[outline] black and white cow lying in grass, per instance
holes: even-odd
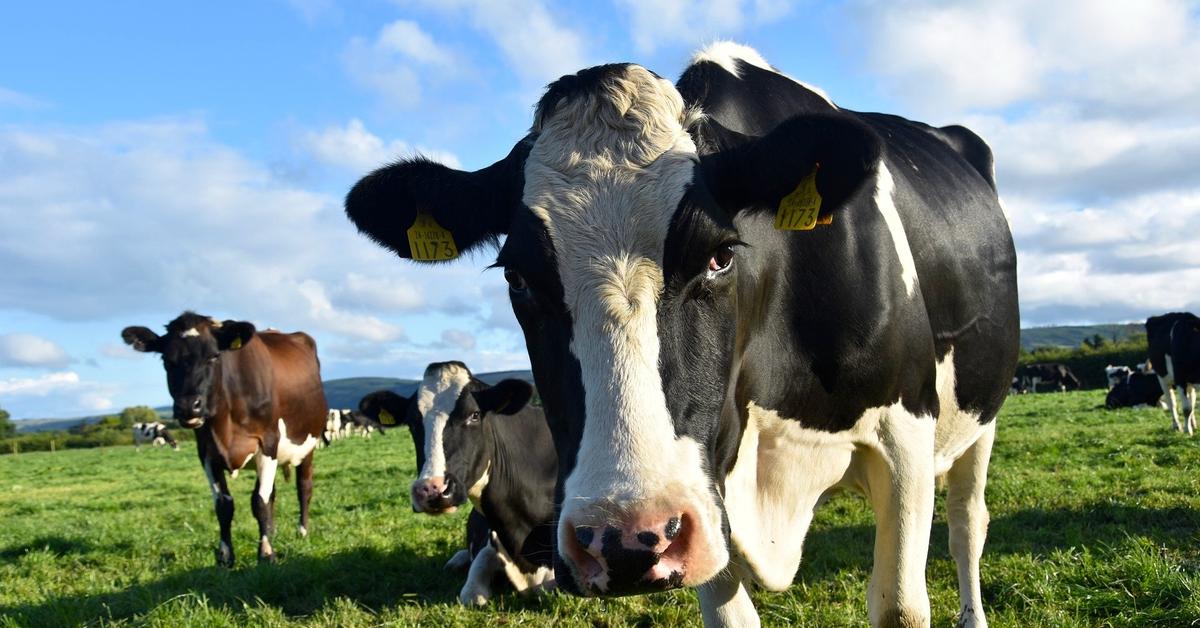
[[[588,68],[552,83],[536,107],[531,132],[503,159],[474,173],[455,170],[421,157],[397,162],[364,177],[346,197],[347,215],[370,237],[406,258],[437,263],[503,241],[498,256],[545,407],[559,460],[556,580],[563,589],[590,597],[641,593],[697,586],[705,624],[751,626],[760,623],[749,593],[755,583],[775,591],[788,588],[797,573],[814,509],[836,488],[865,493],[876,515],[873,571],[867,591],[867,613],[875,626],[929,626],[931,616],[925,573],[937,476],[946,476],[950,551],[958,566],[960,626],[985,626],[978,570],[988,523],[983,493],[998,413],[1015,369],[1019,347],[1016,259],[1008,222],[997,198],[990,147],[963,126],[935,127],[889,115],[849,111],[770,66],[756,51],[726,41],[699,52],[675,85],[635,63]]]
[[[1108,386],[1108,390],[1111,390],[1118,385],[1127,381],[1134,371],[1128,366],[1119,366],[1110,364],[1105,367],[1105,374]]]
[[[1147,374],[1140,371],[1132,371],[1128,377],[1109,390],[1106,397],[1106,408],[1113,409],[1125,407],[1166,406],[1161,401],[1163,394],[1163,389],[1156,374],[1152,373]]]
[[[132,424],[132,430],[135,447],[140,448],[141,445],[148,442],[157,447],[165,445],[169,445],[174,450],[179,451],[178,443],[173,439],[169,431],[163,423],[159,422],[145,423],[140,422]]]
[[[484,522],[468,521],[468,553],[459,552],[446,564],[447,569],[457,569],[470,560],[469,574],[458,598],[465,605],[482,605],[493,595],[493,582],[501,575],[518,593],[554,587],[554,491],[558,465],[553,442],[542,408],[531,404],[534,387],[525,381],[508,379],[491,386],[475,378],[462,362],[430,363],[412,400],[386,390],[363,397],[359,411],[386,424],[398,423],[401,416],[413,433],[419,476],[410,489],[413,511],[433,515],[452,512],[469,500]],[[486,543],[478,542],[486,531]]]
[[[1036,363],[1018,367],[1016,371],[1016,377],[1020,382],[1020,387],[1033,393],[1038,393],[1038,386],[1044,386],[1048,385],[1062,392],[1069,390],[1078,390],[1082,387],[1080,382],[1067,365],[1056,363]]]

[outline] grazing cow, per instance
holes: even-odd
[[[1147,374],[1139,371],[1130,373],[1129,378],[1113,387],[1106,396],[1106,407],[1112,409],[1126,407],[1138,407],[1155,405],[1159,404],[1164,391],[1157,376],[1153,373]]]
[[[275,555],[268,537],[274,532],[274,476],[279,464],[297,466],[296,485],[299,501],[299,534],[307,536],[312,485],[312,455],[325,427],[327,407],[321,382],[315,342],[305,333],[257,332],[252,323],[227,320],[221,322],[187,311],[168,324],[162,336],[145,327],[126,327],[121,334],[124,341],[138,351],[161,353],[166,372],[168,389],[174,401],[172,414],[181,425],[195,431],[199,457],[211,489],[220,530],[220,543],[215,555],[218,565],[232,566],[235,561],[230,534],[235,504],[226,484],[225,471],[234,476],[253,459],[258,472],[250,506],[259,526],[259,561],[274,561]]]
[[[1190,436],[1194,434],[1196,425],[1195,412],[1196,393],[1194,386],[1200,382],[1200,319],[1190,313],[1170,313],[1148,318],[1145,324],[1147,332],[1151,365],[1158,376],[1172,420],[1172,427],[1177,431],[1184,431]],[[1181,424],[1178,414],[1174,392],[1177,387],[1184,405],[1185,418]]]
[[[958,566],[961,626],[984,624],[978,572],[987,523],[984,488],[996,417],[1016,365],[1019,341],[1015,250],[995,189],[990,148],[963,126],[936,128],[894,116],[841,110],[820,93],[774,70],[752,49],[721,42],[697,54],[676,85],[635,64],[600,65],[557,80],[538,103],[531,132],[501,161],[475,172],[456,171],[420,157],[395,163],[365,177],[348,194],[345,210],[361,231],[403,257],[437,262],[505,238],[496,265],[503,268],[560,459],[556,576],[560,587],[584,595],[633,594],[698,585],[703,615],[709,625],[757,625],[750,583],[781,591],[792,583],[814,510],[834,488],[853,488],[867,495],[878,522],[867,607],[872,625],[929,625],[925,572],[937,475],[946,475],[950,550]]]
[[[1134,370],[1127,366],[1121,366],[1108,365],[1104,368],[1109,391],[1118,385],[1128,380]]]
[[[462,362],[430,363],[412,401],[389,392],[375,393],[378,403],[386,399],[393,417],[403,407],[416,405],[413,424],[420,421],[422,442],[417,443],[419,476],[410,489],[413,511],[436,515],[454,511],[468,500],[485,519],[490,541],[472,555],[470,571],[458,598],[463,605],[482,605],[492,596],[492,580],[500,574],[519,592],[553,587],[555,488],[557,464],[552,437],[542,408],[532,405],[533,387],[525,381],[508,379],[491,386],[475,378]]]
[[[177,443],[163,423],[159,422],[147,423],[139,422],[132,425],[133,438],[136,447],[140,449],[141,444],[148,442],[157,447],[169,444],[173,450],[178,451],[179,447]]]
[[[343,437],[342,410],[329,410],[327,414],[325,429],[322,433],[322,445],[327,446],[333,442],[331,441],[337,440]]]
[[[1050,384],[1056,386],[1061,392],[1065,392],[1069,389],[1077,390],[1081,388],[1081,383],[1066,365],[1058,363],[1038,363],[1017,367],[1016,376],[1021,380],[1023,388],[1028,388],[1031,392],[1037,393],[1038,384]]]

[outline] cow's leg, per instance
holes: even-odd
[[[308,533],[309,521],[309,507],[312,494],[312,474],[313,452],[310,451],[297,468],[296,473],[296,486],[299,505],[299,524],[298,531],[301,537],[306,537]]]
[[[935,420],[915,416],[896,408],[886,415],[880,428],[879,450],[864,452],[866,491],[875,513],[876,529],[873,570],[868,590],[868,609],[872,627],[908,627],[929,626],[931,616],[925,574],[934,503],[935,483],[933,463]]]
[[[1186,433],[1190,436],[1194,435],[1196,425],[1195,410],[1196,395],[1195,386],[1191,383],[1186,383],[1183,388],[1185,392],[1185,416],[1183,428]]]
[[[1159,377],[1159,383],[1163,390],[1167,408],[1171,414],[1172,420],[1172,428],[1176,431],[1181,431],[1181,427],[1179,422],[1175,396],[1174,391],[1174,383],[1173,378],[1168,375],[1168,377]],[[1167,359],[1168,372],[1173,371],[1172,364],[1168,355]]]
[[[708,582],[700,586],[697,591],[705,628],[725,627],[738,628],[753,628],[761,625],[759,618],[748,591],[746,578],[741,569],[731,561],[724,571]]]
[[[992,421],[975,442],[951,467],[947,475],[947,495],[946,499],[950,552],[956,563],[960,603],[959,628],[983,628],[987,625],[982,604],[979,565],[985,540],[989,518],[985,500],[986,475],[995,433],[995,421]]]
[[[459,598],[460,603],[465,606],[484,606],[492,596],[491,585],[494,576],[499,572],[503,572],[503,564],[497,552],[489,541],[476,555],[470,566],[466,582],[460,591]]]
[[[274,533],[274,503],[275,497],[274,482],[278,462],[259,450],[255,456],[257,475],[256,485],[251,497],[252,511],[258,523],[259,533],[259,541],[258,560],[266,562],[275,562],[275,555],[268,537]]]
[[[233,498],[228,489],[223,470],[218,467],[218,463],[214,460],[203,459],[204,468],[212,493],[214,504],[214,508],[218,521],[220,533],[220,541],[216,554],[216,560],[219,566],[232,567],[234,563],[234,556],[231,537],[231,526],[235,508]]]

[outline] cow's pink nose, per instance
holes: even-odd
[[[619,595],[643,593],[681,587],[687,575],[687,566],[696,551],[706,551],[695,542],[695,519],[688,512],[656,516],[639,516],[623,522],[609,522],[596,525],[566,523],[560,538],[562,556],[572,567],[581,593],[597,595]]]
[[[415,481],[411,488],[411,499],[413,510],[417,512],[423,512],[433,514],[452,512],[456,509],[453,504],[450,493],[450,486],[444,477],[431,477]]]

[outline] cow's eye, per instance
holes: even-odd
[[[467,415],[464,422],[468,425],[477,425],[480,421],[480,414],[477,410]]]
[[[522,275],[514,270],[508,269],[504,271],[504,276],[509,285],[510,291],[517,294],[525,294],[528,290],[528,285]]]
[[[726,244],[718,248],[709,259],[707,269],[709,278],[727,271],[731,267],[734,257],[733,244]]]

